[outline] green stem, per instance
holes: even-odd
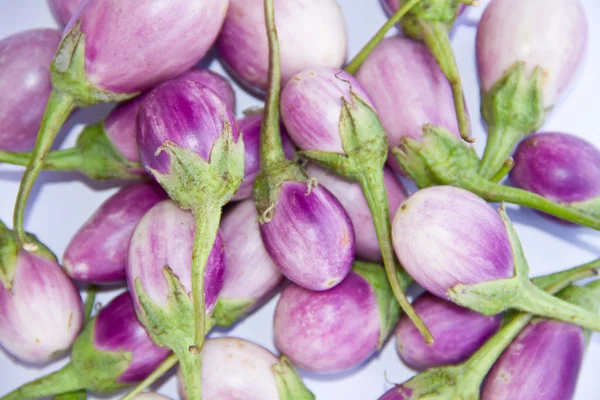
[[[469,136],[469,120],[465,108],[464,97],[461,80],[456,61],[448,34],[448,29],[444,23],[436,22],[421,21],[421,25],[424,43],[428,47],[446,78],[450,84],[453,95],[456,115],[460,134],[463,140],[472,143],[476,140]]]
[[[410,0],[397,10],[379,30],[373,37],[350,62],[346,67],[345,70],[352,75],[356,73],[364,61],[384,38],[387,32],[393,27],[416,5],[423,0]]]
[[[423,336],[427,344],[433,344],[434,339],[431,333],[415,311],[402,290],[396,267],[394,251],[392,246],[391,227],[391,220],[384,180],[383,169],[367,177],[365,174],[359,174],[358,179],[368,204],[371,211],[380,247],[384,266],[387,276],[393,292],[401,307],[418,329]]]
[[[72,95],[53,89],[49,99],[37,138],[31,159],[23,175],[17,197],[14,211],[13,222],[15,237],[18,245],[28,251],[35,250],[36,245],[28,242],[23,225],[24,214],[27,201],[35,181],[43,165],[44,160],[51,147],[54,140],[60,129],[75,107],[74,97]]]
[[[194,244],[192,259],[192,288],[194,309],[195,331],[194,344],[195,348],[194,352],[199,354],[202,349],[204,343],[206,328],[205,285],[205,277],[206,265],[217,235],[221,214],[221,206],[209,200],[204,204],[202,208],[194,211],[195,218],[196,222]]]
[[[479,169],[479,175],[490,180],[501,170],[503,165],[506,160],[512,153],[516,144],[525,134],[509,126],[503,127],[491,124],[488,126],[488,137],[483,157]]]
[[[532,283],[541,289],[550,293],[555,293],[563,289],[569,285],[579,280],[580,280],[598,275],[600,267],[600,259],[595,260],[590,262],[567,270],[548,275],[537,277],[531,279]]]
[[[514,166],[514,161],[512,157],[508,157],[503,164],[502,168],[489,180],[495,183],[499,183],[503,178],[507,176]]]
[[[77,378],[77,373],[72,364],[70,363],[61,369],[55,372],[28,383],[0,398],[0,400],[12,400],[29,399],[53,396],[54,395],[83,389]]]
[[[99,288],[95,285],[91,285],[88,287],[86,300],[84,306],[84,322],[86,323],[90,320],[91,316],[95,303],[96,296],[98,289]]]
[[[57,395],[53,397],[53,400],[86,400],[87,398],[87,394],[86,390],[79,390],[77,391],[69,392]]]
[[[288,162],[283,151],[280,130],[280,103],[281,81],[280,52],[277,30],[275,21],[273,0],[265,0],[264,4],[264,8],[269,48],[269,82],[264,114],[261,127],[260,144],[260,156],[261,170],[270,170],[279,164]]]
[[[174,349],[180,368],[180,372],[183,379],[186,397],[187,400],[202,400],[202,381],[201,377],[202,365],[202,357],[198,354],[192,354],[186,346]]]
[[[59,150],[49,152],[46,157],[41,168],[42,170],[61,171],[75,171],[79,170],[83,160],[80,151],[76,148],[71,148],[67,149]],[[27,166],[30,161],[32,153],[28,152],[13,153],[11,152],[0,151],[0,163],[22,166]]]
[[[177,355],[173,354],[162,363],[145,379],[141,382],[133,389],[124,396],[121,400],[131,400],[141,393],[158,379],[170,370],[174,366],[178,363]]]

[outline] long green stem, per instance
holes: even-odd
[[[13,220],[13,225],[16,239],[18,244],[26,250],[35,250],[37,246],[28,242],[23,225],[24,215],[26,204],[34,183],[43,165],[44,160],[51,147],[54,140],[60,129],[75,107],[75,102],[72,95],[54,89],[51,94],[41,124],[31,159],[26,169],[22,178],[15,206]]]
[[[151,385],[158,379],[161,377],[173,367],[177,364],[178,360],[176,355],[172,354],[162,363],[145,379],[141,382],[133,389],[124,396],[121,400],[131,400]]]
[[[410,0],[397,10],[361,50],[350,62],[345,69],[349,74],[355,74],[366,59],[383,39],[388,31],[393,27],[416,5],[423,0]]]
[[[501,170],[503,165],[506,160],[512,153],[517,142],[523,137],[524,133],[520,132],[509,126],[503,127],[490,124],[488,131],[488,137],[483,157],[479,169],[479,175],[490,180]]]
[[[202,364],[202,359],[200,355],[192,354],[186,347],[175,349],[176,358],[179,362],[181,374],[183,381],[187,400],[202,400],[202,380],[201,376]]]
[[[77,380],[77,374],[72,364],[69,363],[61,369],[55,372],[28,383],[0,398],[0,400],[17,400],[39,398],[52,396],[58,394],[75,391],[83,388]]]
[[[44,160],[41,169],[43,170],[60,171],[77,171],[81,169],[83,158],[78,148],[70,148],[69,149],[57,150],[49,152]],[[26,152],[16,153],[0,151],[0,163],[23,166],[28,166],[32,153]]]
[[[91,318],[91,314],[92,314],[95,303],[96,296],[98,289],[99,288],[95,285],[91,285],[88,287],[86,300],[84,306],[84,318],[85,318],[84,322],[87,323]]]
[[[394,252],[392,247],[391,226],[391,218],[385,188],[383,170],[369,176],[361,175],[358,179],[372,214],[375,227],[380,247],[385,270],[393,292],[401,307],[422,334],[427,344],[433,344],[434,339],[431,333],[415,311],[402,290],[396,267]]]
[[[537,277],[531,279],[532,283],[541,289],[550,293],[555,293],[563,289],[567,286],[579,280],[599,275],[600,263],[600,258],[588,263],[563,271],[548,275]]]
[[[453,95],[456,115],[460,134],[463,139],[470,143],[476,141],[469,136],[469,121],[465,107],[463,90],[459,71],[448,34],[448,29],[444,23],[436,22],[421,21],[421,25],[424,43],[428,47],[445,76],[450,84]]]

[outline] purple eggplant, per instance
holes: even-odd
[[[451,88],[432,55],[423,44],[401,36],[395,36],[383,40],[368,57],[357,72],[356,77],[369,95],[384,127],[388,137],[390,149],[400,144],[403,137],[409,137],[419,140],[423,132],[423,125],[428,124],[444,127],[456,136],[460,135],[457,123]],[[403,170],[390,154],[387,164],[399,173]]]
[[[406,271],[422,286],[435,295],[486,315],[494,315],[511,308],[580,325],[593,330],[600,329],[600,316],[551,296],[535,286],[528,278],[529,268],[519,240],[502,207],[499,216],[492,207],[476,195],[462,189],[448,186],[438,186],[420,190],[404,201],[397,212],[393,225],[393,237],[394,249]],[[460,246],[455,245],[457,240],[461,240]]]
[[[0,221],[0,345],[19,361],[36,364],[44,364],[69,350],[83,325],[83,308],[81,298],[75,286],[58,264],[53,254],[40,243],[36,252],[28,252],[18,248],[13,238],[13,233]]]
[[[306,169],[307,173],[334,194],[348,213],[352,221],[353,226],[361,228],[355,234],[356,256],[363,260],[381,262],[381,252],[371,212],[359,184],[343,179],[311,162]],[[401,202],[408,196],[401,183],[389,168],[384,167],[384,179],[392,220]]]
[[[49,65],[56,52],[62,36],[59,31],[52,29],[36,29],[15,34],[0,41],[0,74],[3,78],[0,82],[0,139],[0,150],[7,151],[28,151],[34,146],[46,104],[52,90]]]
[[[340,7],[335,0],[316,0],[286,1],[276,0],[278,34],[282,41],[281,56],[281,79],[283,85],[298,72],[311,67],[341,67],[346,58],[347,46],[346,27]],[[249,89],[261,93],[266,91],[268,82],[269,55],[268,40],[265,28],[263,0],[231,0],[224,24],[216,45],[220,57],[227,69]]]
[[[392,330],[399,316],[400,309],[387,282],[384,270],[380,265],[357,262],[352,271],[343,282],[332,289],[320,292],[314,292],[293,284],[285,288],[277,304],[274,317],[274,333],[276,346],[295,365],[309,371],[323,373],[333,373],[347,370],[359,365],[379,350]]]
[[[23,217],[28,197],[58,131],[75,107],[129,99],[161,82],[175,77],[185,72],[199,61],[209,49],[216,38],[225,16],[229,0],[176,0],[168,2],[157,2],[153,0],[108,0],[84,2],[67,24],[56,56],[50,66],[53,89],[47,104],[31,159],[21,181],[14,213],[15,232],[19,245],[30,249],[34,246],[28,242],[23,230]]]
[[[137,317],[132,299],[129,293],[125,292],[114,299],[98,313],[96,317],[87,323],[84,330],[74,343],[70,362],[60,370],[26,384],[3,397],[4,400],[45,397],[82,389],[100,393],[111,393],[144,379],[168,357],[170,353],[168,349],[157,346],[151,339]]]
[[[281,282],[283,277],[277,266],[270,257],[262,242],[256,209],[253,201],[249,199],[233,205],[224,215],[221,222],[220,229],[225,245],[226,265],[223,288],[220,293],[213,317],[218,326],[229,326],[261,304],[275,289]]]
[[[242,137],[244,143],[245,153],[245,158],[244,179],[232,200],[236,201],[251,198],[252,194],[252,187],[260,169],[260,134],[262,119],[262,115],[251,115],[237,121],[238,128]],[[294,156],[295,148],[284,129],[281,125],[281,136],[284,153],[287,159],[292,160]]]
[[[48,4],[52,13],[57,21],[63,26],[67,24],[80,5],[82,4],[84,0],[48,0]]]
[[[517,0],[493,0],[486,9],[479,23],[476,42],[477,64],[482,93],[482,114],[488,125],[488,141],[479,171],[482,176],[490,178],[498,171],[521,138],[535,131],[543,124],[546,114],[571,85],[583,61],[588,41],[588,24],[584,8],[579,0],[534,0],[525,2]],[[548,13],[539,13],[540,8],[548,9]],[[553,26],[559,29],[549,29]]]
[[[420,370],[463,362],[467,359],[490,337],[499,329],[502,321],[502,315],[486,316],[464,308],[427,293],[420,296],[413,304],[415,310],[430,329],[435,339],[435,343],[429,346],[424,343],[419,332],[407,316],[402,316],[395,331],[396,349],[401,359],[411,367]]]
[[[510,173],[510,177],[513,184],[518,187],[540,195],[555,202],[565,204],[600,218],[600,208],[595,200],[600,196],[600,151],[590,143],[582,139],[572,135],[561,133],[539,133],[524,139],[519,145],[514,155],[514,166]]]
[[[124,281],[130,240],[136,225],[148,210],[167,197],[163,190],[157,185],[153,183],[140,183],[122,189],[103,203],[97,211],[79,230],[71,240],[63,256],[63,265],[68,274],[73,278],[80,281],[92,283],[106,283]]]
[[[165,200],[151,208],[137,225],[130,243],[127,277],[128,285],[133,296],[138,316],[156,344],[172,349],[184,370],[187,394],[190,399],[200,397],[200,387],[201,359],[199,353],[195,351],[197,323],[195,312],[195,299],[191,295],[196,277],[193,268],[195,237],[197,228],[193,214],[179,208],[172,200]],[[210,313],[215,305],[224,280],[225,254],[223,242],[218,233],[207,258],[203,279],[202,294],[203,312]],[[202,321],[203,337],[211,327]]]
[[[373,217],[372,221],[377,237],[384,266],[397,299],[405,311],[421,330],[427,342],[432,342],[431,335],[415,313],[399,285],[391,239],[391,219],[384,177],[384,167],[388,152],[388,139],[368,96],[358,81],[345,71],[328,68],[306,70],[297,75],[286,84],[281,95],[281,116],[291,138],[301,150],[305,157],[329,169],[339,176],[359,184],[361,188]]]

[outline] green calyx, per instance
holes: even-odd
[[[423,40],[423,34],[422,23],[431,23],[442,24],[445,28],[447,33],[451,30],[456,19],[461,1],[455,0],[424,0],[412,8],[401,20],[402,29],[405,35],[416,40]],[[400,0],[401,7],[407,0]]]
[[[220,297],[218,300],[211,317],[216,326],[227,328],[231,326],[247,315],[256,303],[256,299],[229,299]]]
[[[314,394],[305,386],[300,377],[286,357],[282,357],[279,363],[272,366],[272,368],[274,373],[279,396],[279,400],[314,400],[315,398]]]
[[[544,122],[547,111],[544,107],[543,90],[543,72],[541,67],[536,67],[531,74],[527,76],[525,62],[517,61],[512,65],[487,93],[483,93],[481,112],[484,119],[489,126],[488,139],[479,172],[484,177],[489,179],[495,175],[505,161],[511,154],[517,142],[525,136],[537,130]]]

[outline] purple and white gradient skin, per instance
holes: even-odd
[[[360,227],[355,233],[356,256],[361,259],[376,262],[381,262],[382,256],[371,212],[361,188],[359,184],[346,180],[323,168],[314,163],[310,163],[306,168],[307,174],[314,178],[337,198],[348,213],[354,227]],[[401,203],[408,195],[400,182],[389,168],[384,167],[384,179],[392,220]]]
[[[195,221],[191,212],[182,210],[172,200],[165,200],[156,205],[141,219],[136,228],[130,243],[129,254],[129,261],[127,267],[127,280],[129,289],[133,295],[138,314],[141,310],[135,290],[135,281],[139,278],[141,286],[150,299],[161,308],[167,306],[169,293],[166,279],[163,272],[163,268],[168,265],[179,280],[186,292],[191,296],[192,285],[191,281],[192,275],[191,268],[195,229]],[[220,233],[218,233],[206,264],[205,275],[205,295],[206,313],[210,314],[216,302],[224,281],[225,267],[225,253],[224,244]]]
[[[393,36],[383,40],[366,59],[356,74],[356,78],[370,97],[388,137],[390,149],[399,145],[404,136],[419,140],[423,133],[423,125],[430,124],[443,127],[456,136],[460,137],[451,87],[428,48],[424,44],[402,36]],[[390,152],[387,164],[397,172],[402,172],[401,168]]]
[[[97,211],[76,233],[67,247],[63,256],[63,265],[68,274],[73,278],[80,281],[92,283],[106,283],[123,281],[127,278],[125,272],[128,258],[129,244],[135,228],[140,219],[156,204],[168,197],[161,187],[153,183],[139,183],[122,189],[103,203]]]
[[[215,143],[221,136],[227,122],[231,127],[234,140],[238,140],[238,133],[234,117],[221,98],[212,90],[189,80],[182,80],[176,79],[161,85],[148,93],[139,110],[137,140],[140,150],[140,154],[145,168],[155,170],[164,175],[170,171],[169,157],[164,151],[157,154],[157,150],[164,144],[169,141],[181,147],[194,152],[206,161],[210,161],[211,151]]]
[[[481,400],[540,400],[553,399],[568,400],[573,398],[579,373],[581,368],[586,344],[584,330],[580,327],[562,322],[545,320],[534,320],[517,337],[503,353],[487,376],[482,388],[481,395]]]
[[[430,330],[435,338],[433,345],[427,345],[412,321],[406,315],[402,316],[395,332],[396,348],[401,359],[410,366],[418,370],[422,370],[445,365],[457,364],[466,360],[499,329],[502,321],[502,315],[485,316],[425,292],[413,304],[415,310]]]
[[[539,65],[542,69],[543,100],[545,108],[552,107],[559,98],[569,87],[583,61],[588,41],[588,23],[584,8],[579,0],[493,0],[487,7],[478,25],[476,43],[477,65],[482,92],[488,92],[492,87],[515,62],[523,60],[526,64],[526,73],[530,74]],[[541,9],[549,11],[540,13]]]
[[[330,289],[340,283],[350,272],[355,254],[355,235],[350,217],[337,199],[324,187],[318,186],[308,189],[305,182],[288,181],[282,184],[279,200],[276,205],[273,219],[269,222],[261,225],[261,234],[265,247],[272,259],[279,267],[284,276],[293,282],[307,289],[317,291]]]
[[[223,23],[228,5],[228,0],[91,0],[83,3],[66,26],[65,34],[71,30],[77,22],[81,21],[81,30],[85,37],[85,73],[88,82],[95,87],[114,93],[133,93],[148,89],[159,83],[182,74],[198,62],[213,44]]]
[[[134,400],[173,400],[168,397],[152,392],[144,392],[134,397]]]
[[[43,364],[68,351],[82,328],[83,322],[83,306],[79,292],[73,283],[56,262],[23,250],[18,253],[15,272],[11,290],[7,291],[4,286],[0,284],[0,345],[9,353],[19,360],[28,363]]]
[[[112,143],[127,160],[134,162],[140,162],[140,157],[138,145],[136,140],[137,124],[137,118],[139,109],[146,96],[141,95],[133,99],[122,103],[113,110],[106,118],[103,125],[105,133]],[[235,111],[235,94],[231,86],[227,80],[219,75],[209,70],[200,68],[189,70],[175,80],[189,80],[199,84],[203,85],[212,90],[222,99],[231,111]]]
[[[417,191],[404,201],[397,212],[392,225],[392,241],[395,252],[400,262],[413,279],[431,293],[443,299],[448,299],[446,292],[458,284],[468,285],[509,278],[515,276],[513,254],[506,228],[495,209],[479,197],[466,190],[449,186],[436,186]]]
[[[256,344],[243,339],[231,337],[223,337],[206,340],[202,352],[203,363],[211,368],[202,368],[202,387],[204,400],[281,400],[277,388],[273,366],[279,363],[279,359],[268,350]],[[181,398],[186,399],[185,393],[180,389]],[[181,374],[178,374],[180,388],[182,387]]]
[[[61,26],[66,25],[78,8],[83,2],[85,0],[48,0],[48,4],[52,13]]]
[[[251,300],[259,302],[267,297],[282,282],[283,277],[277,266],[270,257],[263,244],[260,234],[257,211],[253,199],[248,199],[232,206],[223,216],[220,227],[221,234],[225,244],[226,264],[224,283],[219,297],[229,299]]]
[[[251,115],[237,121],[238,128],[244,143],[245,156],[244,160],[245,164],[244,174],[244,178],[232,201],[244,200],[252,197],[252,188],[255,180],[260,170],[260,135],[262,115]],[[295,152],[295,148],[288,136],[282,124],[280,124],[282,145],[285,155],[288,159],[292,160]]]
[[[281,84],[283,85],[293,76],[303,70],[314,67],[325,67],[340,68],[345,61],[347,50],[346,26],[340,7],[335,0],[297,0],[293,1],[275,0],[275,15],[281,47]],[[268,80],[268,44],[265,26],[263,0],[231,0],[224,24],[216,44],[220,57],[227,69],[247,87],[258,92],[266,91]]]
[[[600,196],[600,151],[590,143],[573,135],[562,133],[538,133],[524,139],[519,145],[513,157],[515,163],[510,175],[512,183],[518,187],[536,193],[553,201],[562,203],[583,202]]]
[[[352,104],[350,88],[368,104],[372,105],[370,98],[356,78],[341,69],[331,68],[313,68],[305,70],[291,78],[282,91],[281,98],[281,118],[292,141],[302,150],[314,150],[344,154],[339,127],[339,123],[342,106],[341,96]]]
[[[381,0],[381,3],[384,10],[387,16],[390,17],[399,9],[401,0]],[[463,3],[459,5],[458,13],[457,16],[460,16],[465,11],[468,6],[468,5]]]
[[[61,33],[54,29],[36,29],[15,34],[0,41],[0,74],[3,78],[0,82],[0,139],[0,150],[7,151],[29,151],[33,148],[48,99],[52,89],[49,66],[54,57],[61,39]]]
[[[295,365],[309,371],[321,373],[332,373],[344,371],[357,366],[366,360],[377,351],[381,332],[381,318],[374,289],[364,278],[352,271],[344,281],[331,290],[319,292],[310,291],[294,284],[287,286],[278,301],[274,316],[274,335],[276,347]]]
[[[133,301],[129,292],[125,292],[114,299],[98,313],[94,327],[93,342],[96,349],[112,352],[130,352],[133,360],[126,371],[118,378],[118,382],[127,383],[133,383],[143,380],[159,366],[170,354],[171,350],[156,346],[137,317]]]

